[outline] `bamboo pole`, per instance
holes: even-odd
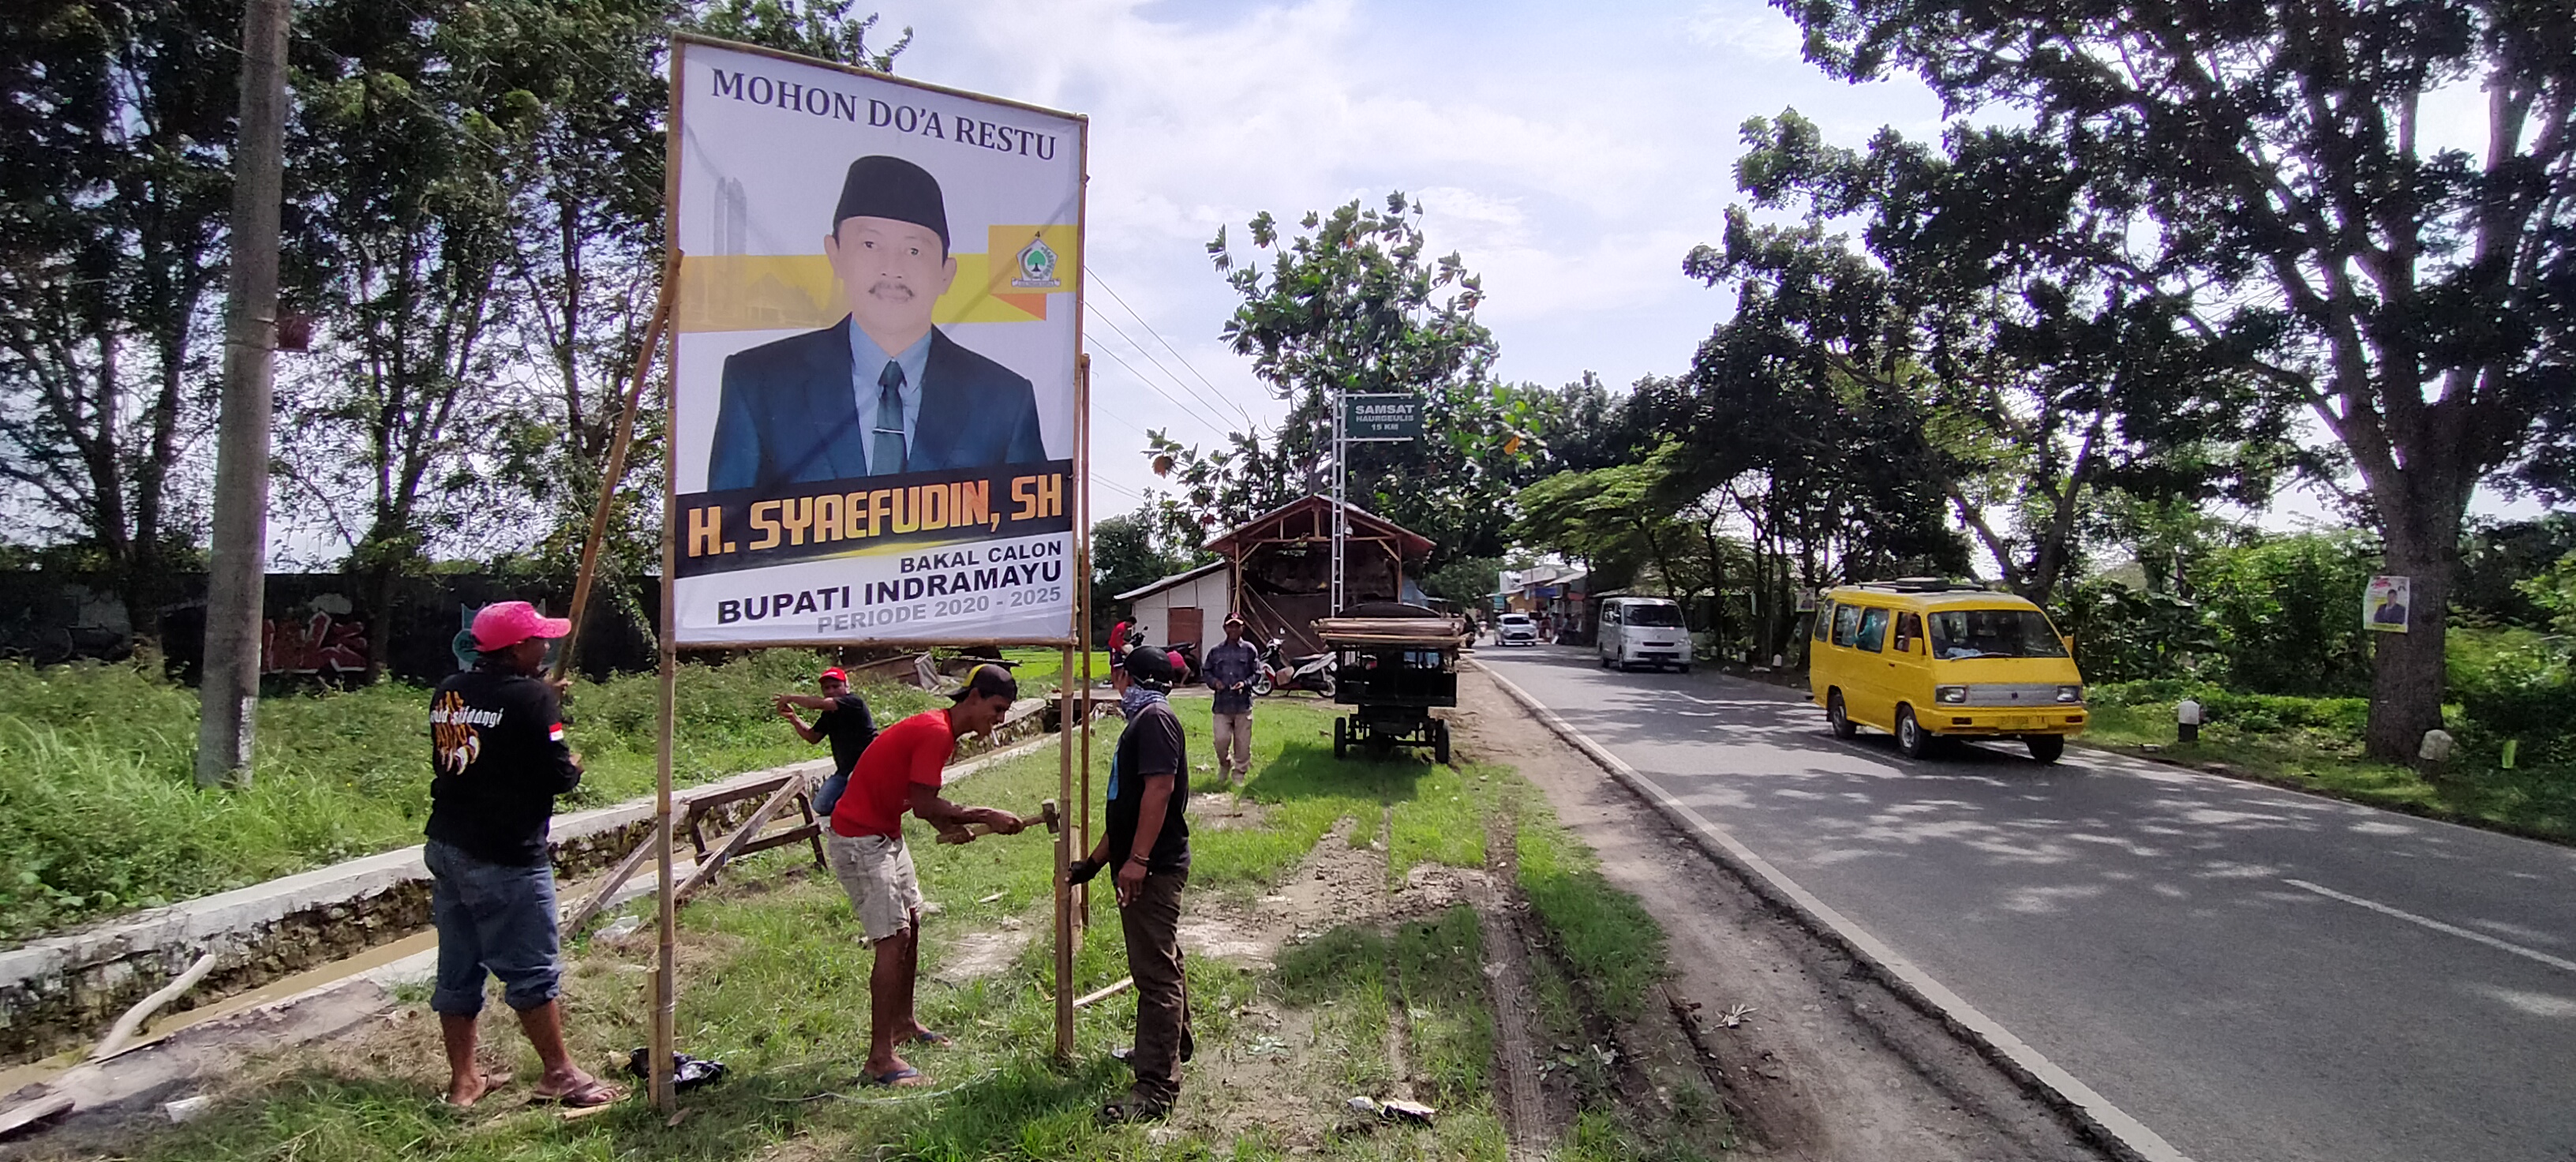
[[[1086,859],[1091,849],[1091,779],[1094,676],[1090,634],[1094,620],[1090,530],[1094,519],[1089,467],[1091,428],[1089,413],[1091,358],[1087,353],[1078,357],[1076,387],[1076,459],[1081,468],[1076,533],[1077,629],[1082,651],[1079,745],[1078,851]],[[1088,882],[1076,888],[1077,923],[1086,930],[1090,922]]]
[[[632,439],[633,428],[654,357],[670,317],[681,256],[675,248],[665,259],[661,283],[623,404],[592,518],[581,555],[569,615],[572,632],[559,651],[553,677],[560,678],[569,672],[583,628],[589,595],[596,577],[598,557],[612,509],[617,484],[621,480]]]
[[[1059,828],[1055,842],[1056,872],[1054,880],[1055,953],[1054,988],[1056,1015],[1055,1054],[1059,1060],[1069,1061],[1073,1051],[1073,911],[1071,905],[1070,865],[1072,836],[1069,829]],[[1058,739],[1060,803],[1070,799],[1073,787],[1072,772],[1073,748]],[[1059,679],[1060,725],[1071,722],[1073,700],[1069,682]],[[1059,675],[1071,675],[1073,667],[1073,650],[1068,647],[1063,652]]]
[[[657,955],[651,979],[649,1095],[656,1109],[668,1116],[678,1113],[670,1065],[676,1048],[676,898],[672,857],[673,829],[673,758],[675,745],[677,648],[675,644],[674,589],[675,529],[673,524],[678,457],[665,449],[657,647],[659,665],[658,736],[655,841],[657,868]],[[666,121],[665,202],[666,269],[677,271],[680,133],[683,115],[685,43],[678,43],[669,57],[670,106]],[[673,375],[665,394],[666,415],[676,412],[677,375]],[[675,281],[666,277],[663,290],[674,293]],[[659,340],[677,343],[667,334]]]
[[[658,942],[651,1016],[651,1098],[656,1108],[667,1114],[677,1112],[670,1067],[675,1046],[676,994],[676,902],[673,860],[673,760],[676,707],[676,654],[670,635],[668,572],[665,568],[663,632],[660,647],[659,732],[655,833],[658,885]],[[669,545],[666,532],[664,553],[667,562]]]

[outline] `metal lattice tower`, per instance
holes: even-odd
[[[1331,398],[1333,465],[1331,481],[1331,495],[1333,522],[1330,540],[1330,576],[1328,616],[1339,616],[1346,603],[1345,567],[1346,563],[1347,513],[1346,493],[1348,438],[1344,388],[1337,386]]]

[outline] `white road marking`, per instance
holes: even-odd
[[[1720,850],[1725,858],[1759,877],[1857,953],[1947,1016],[1948,1021],[2010,1062],[2124,1150],[2125,1155],[2148,1162],[2192,1162],[2188,1156],[1994,1020],[1977,1009],[1852,920],[1840,914],[1738,840],[1567,722],[1563,717],[1492,667],[1480,663],[1478,667],[1543,723],[1674,820]]]
[[[2284,879],[2282,882],[2319,895],[2351,904],[2436,931],[2462,938],[2571,973],[2576,973],[2576,962],[2515,944],[2481,933],[2298,879]]]

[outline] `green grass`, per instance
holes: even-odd
[[[429,807],[424,690],[399,684],[263,698],[251,784],[248,788],[200,791],[192,779],[197,696],[133,665],[79,665],[42,669],[0,663],[0,940],[17,940],[72,923],[207,894],[416,842]],[[678,685],[674,775],[683,787],[826,753],[799,741],[770,710],[769,694],[810,688],[812,659],[795,651],[774,651],[729,665],[684,665]],[[568,734],[588,764],[583,788],[561,803],[569,811],[649,794],[655,782],[658,678],[638,675],[576,685],[567,706]],[[933,705],[929,695],[902,686],[864,690],[881,722]]]
[[[1634,897],[1611,886],[1599,871],[1597,857],[1534,802],[1522,807],[1515,833],[1518,881],[1525,897],[1554,940],[1553,950],[1602,1010],[1618,1019],[1634,1019],[1644,1012],[1645,993],[1667,974],[1663,930]]]
[[[2222,762],[2240,774],[2291,787],[2319,792],[2361,803],[2474,825],[2485,825],[2562,843],[2576,842],[2576,766],[2527,766],[2512,771],[2498,769],[2492,756],[2469,754],[2436,779],[2428,779],[2412,768],[2362,758],[2357,729],[2317,718],[2258,713],[2205,725],[2198,743],[2177,743],[2173,699],[2094,704],[2083,743],[2143,755],[2145,746],[2156,746],[2153,757],[2194,766]]]
[[[1002,650],[1002,656],[1013,663],[1012,672],[1021,684],[1023,696],[1059,689],[1062,685],[1063,651],[1043,648],[1015,648]],[[1091,651],[1091,674],[1095,682],[1105,682],[1109,674],[1108,655],[1105,651]],[[1074,658],[1075,682],[1079,684],[1083,658],[1078,655]]]
[[[181,1127],[137,1125],[116,1152],[137,1162],[333,1162],[382,1159],[568,1162],[642,1157],[727,1162],[854,1157],[938,1159],[1280,1159],[1292,1152],[1284,1127],[1298,1117],[1332,1126],[1312,1152],[1328,1159],[1500,1161],[1506,1136],[1492,1096],[1495,1029],[1481,969],[1485,952],[1475,910],[1465,903],[1392,926],[1344,925],[1290,944],[1266,974],[1198,955],[1188,961],[1199,1061],[1190,1084],[1205,1085],[1210,1064],[1254,1052],[1270,1030],[1240,1020],[1255,1005],[1287,1010],[1313,1033],[1282,1062],[1288,1086],[1227,1131],[1096,1126],[1092,1111],[1124,1090],[1128,1075],[1106,1052],[1132,1036],[1132,992],[1082,1012],[1071,1066],[1051,1061],[1050,842],[1033,835],[913,848],[926,893],[941,909],[925,926],[924,968],[934,972],[967,935],[1019,924],[1030,940],[1003,972],[958,986],[925,979],[918,1001],[924,1021],[956,1038],[957,1046],[913,1055],[934,1086],[898,1095],[856,1086],[865,1055],[867,951],[859,948],[846,898],[794,848],[748,859],[682,912],[681,1048],[731,1066],[726,1082],[682,1099],[691,1116],[673,1128],[635,1103],[573,1124],[518,1104],[537,1063],[496,1011],[486,1022],[487,1054],[505,1059],[522,1080],[476,1112],[447,1112],[430,1102],[440,1078],[434,1028],[409,992],[410,1018],[345,1046],[259,1068],[222,1090],[213,1111]],[[1340,819],[1355,821],[1354,843],[1373,842],[1383,816],[1391,848],[1415,862],[1480,862],[1483,832],[1500,811],[1517,815],[1521,872],[1549,892],[1594,891],[1596,909],[1622,906],[1568,835],[1535,811],[1535,792],[1505,767],[1479,767],[1463,774],[1404,757],[1378,762],[1331,760],[1327,709],[1282,702],[1259,710],[1251,797],[1262,805],[1261,827],[1196,828],[1192,890],[1271,890]],[[639,992],[650,944],[614,946],[584,937],[570,945],[569,1032],[585,1063],[616,1061],[647,1037]],[[1603,956],[1661,957],[1660,945],[1560,924],[1563,908],[1541,912],[1565,947],[1594,946],[1580,990],[1538,957],[1541,1037],[1578,1036]],[[1598,1061],[1567,1158],[1690,1157],[1671,1148],[1664,1121],[1604,1113],[1625,1099]],[[1058,793],[1059,753],[1048,750],[989,768],[948,788],[952,800],[1021,810]],[[1442,1111],[1429,1130],[1359,1124],[1339,1111],[1349,1093],[1388,1093],[1390,1029],[1400,1032],[1419,1098]],[[1086,992],[1125,974],[1122,944],[1104,896],[1077,951],[1074,990]],[[1094,822],[1118,725],[1105,723],[1093,749]],[[1192,755],[1206,754],[1207,716],[1182,705]]]

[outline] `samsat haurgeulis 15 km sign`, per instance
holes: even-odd
[[[677,346],[671,392],[673,627],[677,644],[1070,639],[1074,607],[1072,495],[1084,119],[774,55],[682,39],[676,48],[674,245],[684,254],[673,312]]]

